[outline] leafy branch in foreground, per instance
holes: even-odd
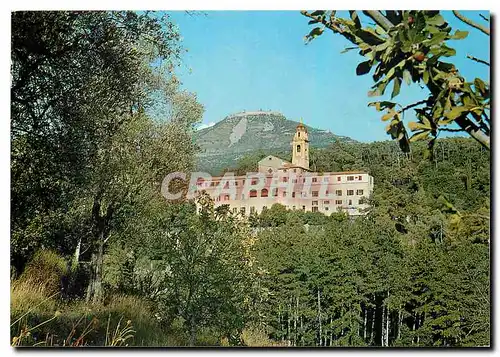
[[[468,31],[455,30],[452,34],[452,29],[438,11],[363,11],[364,15],[376,23],[375,27],[363,24],[356,11],[349,11],[350,18],[336,17],[336,11],[317,10],[312,12],[302,11],[303,15],[311,19],[308,24],[319,24],[306,37],[307,43],[323,33],[326,28],[344,37],[355,46],[343,50],[359,49],[359,54],[367,59],[357,65],[356,75],[364,75],[369,73],[375,68],[372,76],[375,83],[368,96],[383,96],[388,86],[392,83],[391,100],[399,95],[403,81],[409,85],[413,83],[423,83],[429,91],[428,98],[408,106],[405,109],[413,108],[418,120],[407,125],[414,134],[409,137],[402,119],[405,110],[396,110],[397,103],[390,101],[379,101],[368,104],[380,111],[387,111],[382,117],[382,121],[388,121],[387,132],[397,141],[404,152],[410,152],[409,142],[430,138],[431,149],[440,131],[454,125],[490,150],[490,84],[477,77],[473,82],[467,82],[453,63],[445,62],[443,58],[455,56],[456,51],[446,43],[450,40],[460,40],[467,37]],[[489,30],[472,22],[459,13],[462,21],[488,35]],[[488,64],[487,62],[473,58],[477,62]]]

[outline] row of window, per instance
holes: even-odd
[[[269,197],[268,190],[262,188],[260,197]],[[256,190],[252,190],[248,193],[250,198],[254,198],[258,197]],[[227,195],[222,196],[224,197],[219,197],[216,199],[217,201],[224,200],[229,200],[231,196]],[[356,192],[356,196],[363,196],[364,190],[359,188]],[[272,193],[272,197],[278,197],[278,190],[279,189],[275,188]],[[346,190],[347,196],[354,196],[354,190]],[[312,197],[319,197],[319,191],[312,191]],[[336,190],[335,193],[336,196],[342,196],[342,190]],[[286,191],[282,191],[282,197],[286,197],[287,193]],[[296,192],[292,192],[292,198],[296,198]],[[329,191],[325,191],[326,195],[329,195]],[[302,197],[306,197],[308,196],[302,193]],[[245,199],[244,195],[242,195],[242,199]]]
[[[362,176],[360,175],[358,176],[347,176],[347,181],[362,180]],[[305,183],[305,178],[301,178],[303,179],[292,179],[292,183],[295,183],[299,182]],[[214,187],[218,185],[220,183],[217,181],[211,181],[210,183],[210,187]],[[313,177],[312,179],[312,183],[317,183],[318,181],[318,177]],[[252,185],[256,185],[258,181],[257,179],[252,179],[251,184]],[[288,177],[284,176],[286,177],[282,177],[282,182],[288,182]],[[329,176],[325,176],[324,178],[323,176],[323,182],[328,182]],[[198,186],[202,186],[203,182],[199,181],[197,184]],[[341,176],[337,176],[337,181],[340,182],[341,180]],[[235,181],[235,186],[239,185],[239,181]],[[242,179],[242,184],[244,184],[246,179]],[[226,183],[226,187],[228,187],[230,183]]]
[[[312,212],[319,212],[318,201],[314,201],[313,200],[311,210],[312,208]],[[254,206],[250,206],[250,213],[256,213],[256,209]],[[246,213],[246,207],[240,207],[240,212],[244,214]],[[340,200],[336,200],[335,203],[337,205],[342,205],[344,201]],[[233,213],[237,213],[238,212],[238,208],[237,207],[233,207],[232,209]],[[353,206],[353,202],[352,200],[348,200],[347,205],[349,206]],[[325,211],[329,211],[329,206],[325,206],[323,207]],[[267,210],[267,206],[263,206],[263,210]],[[302,210],[306,210],[306,206],[302,206]],[[324,201],[324,204],[329,204],[329,201]],[[295,210],[297,206],[292,206],[292,209]],[[290,207],[286,206],[287,210]],[[359,205],[360,201],[358,201]]]

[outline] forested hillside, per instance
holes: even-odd
[[[161,181],[169,172],[193,172],[199,152],[194,126],[202,120],[203,107],[195,95],[182,89],[174,71],[182,51],[179,32],[167,15],[127,12],[16,12],[12,14],[11,156],[10,323],[11,346],[382,346],[387,347],[490,346],[490,151],[472,139],[458,138],[438,139],[429,151],[425,142],[410,143],[411,152],[403,153],[395,142],[358,143],[339,141],[311,150],[311,168],[316,171],[366,170],[374,177],[375,189],[366,215],[352,220],[340,211],[328,216],[317,213],[288,210],[276,204],[258,216],[242,217],[223,206],[215,209],[213,201],[203,193],[197,198],[199,211],[192,200],[167,201],[161,194]],[[255,169],[259,158],[273,151],[247,152],[236,163],[220,167],[243,172]],[[161,120],[148,115],[154,98],[167,104]],[[185,190],[186,182],[176,182],[176,189]]]
[[[366,217],[351,220],[339,213],[327,218],[320,214],[293,212],[275,206],[261,218],[256,218],[253,224],[274,227],[260,233],[255,247],[257,260],[266,272],[263,285],[268,297],[261,320],[272,338],[294,346],[461,346],[489,345],[490,322],[489,277],[489,192],[490,188],[489,153],[471,139],[454,138],[437,141],[433,160],[423,159],[425,145],[413,145],[411,157],[401,153],[396,144],[389,142],[354,145],[336,144],[327,150],[316,150],[313,156],[319,171],[366,170],[374,176],[375,190],[371,199],[372,207]]]

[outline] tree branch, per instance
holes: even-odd
[[[476,23],[470,19],[461,14],[456,10],[452,10],[453,14],[459,19],[470,26],[475,28],[479,30],[489,36],[490,34],[490,30],[487,28],[481,25]]]
[[[380,11],[372,10],[364,10],[363,13],[367,16],[374,20],[377,24],[387,31],[395,25],[385,17]]]
[[[459,126],[482,145],[490,151],[490,137],[482,131],[481,131],[479,127],[472,122],[471,120],[464,116],[459,117],[454,120]]]
[[[480,59],[468,54],[467,57],[468,58],[479,63],[481,63],[485,65],[490,66],[490,63],[486,61]]]
[[[424,99],[424,100],[419,101],[406,106],[407,107],[403,107],[399,112],[399,113],[403,113],[407,110],[410,109],[419,105],[426,104],[428,101],[428,99]]]
[[[478,15],[486,21],[489,22],[489,19],[484,16],[485,15],[480,14]]]

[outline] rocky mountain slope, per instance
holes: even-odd
[[[211,127],[199,130],[195,134],[195,141],[200,148],[198,156],[198,170],[217,174],[222,168],[234,167],[239,158],[257,151],[268,153],[284,153],[289,154],[291,142],[298,122],[289,120],[282,114],[278,112],[269,112],[260,111],[256,112],[244,112],[231,115]],[[327,131],[310,127],[306,125],[309,133],[310,145],[314,148],[325,147],[337,140],[355,142],[351,138],[339,136]]]

